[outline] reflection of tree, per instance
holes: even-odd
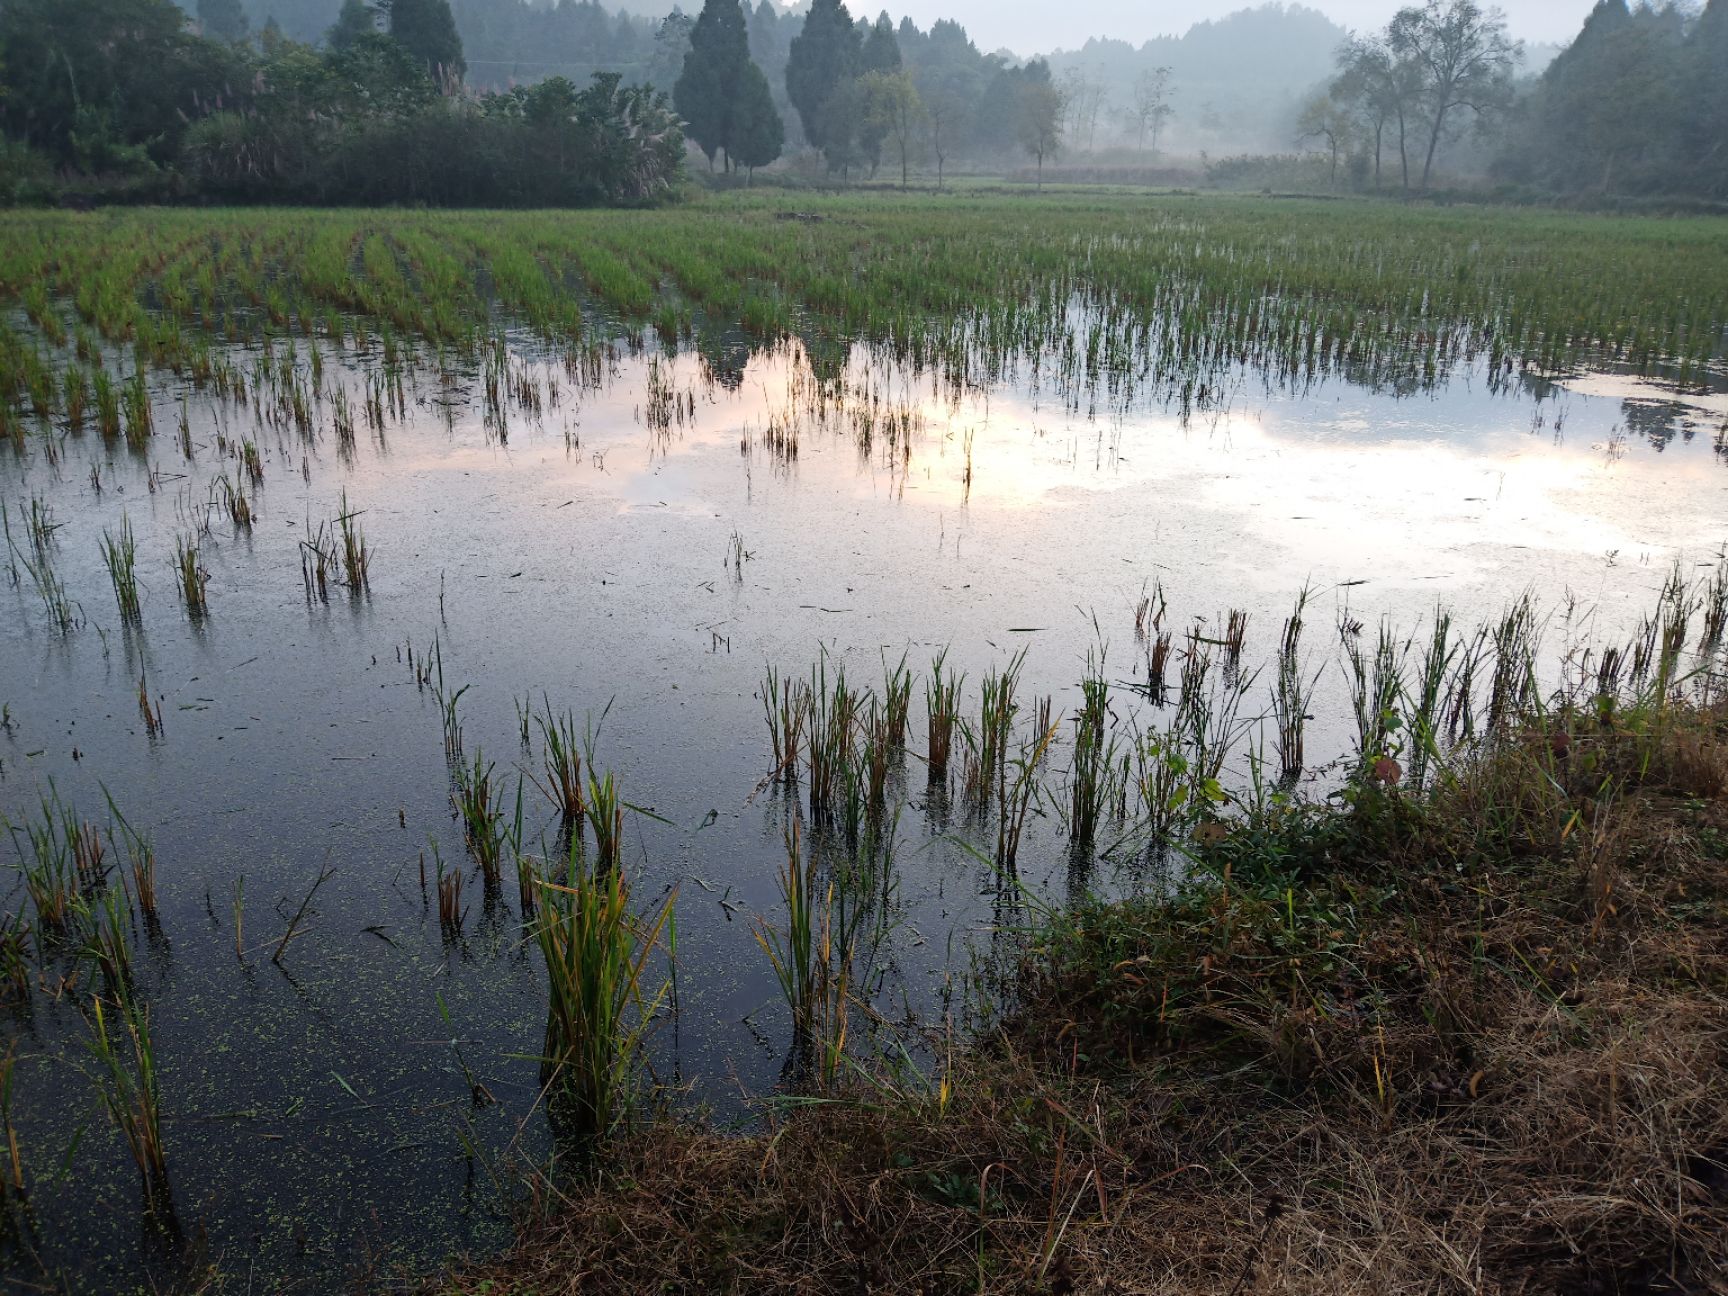
[[[728,391],[740,390],[749,363],[760,355],[782,355],[805,367],[820,388],[842,383],[854,361],[906,367],[917,382],[933,380],[953,398],[1005,384],[1059,400],[1070,413],[1122,415],[1140,404],[1158,406],[1182,419],[1227,408],[1233,397],[1247,391],[1302,397],[1333,380],[1375,395],[1405,399],[1443,391],[1463,371],[1493,396],[1533,401],[1540,428],[1550,417],[1557,437],[1565,415],[1570,382],[1586,371],[1545,372],[1506,361],[1481,362],[1466,339],[1444,333],[1407,345],[1396,339],[1322,338],[1320,342],[1183,332],[1170,325],[1115,332],[1107,350],[1086,355],[1074,343],[1075,334],[1111,332],[1094,305],[1076,295],[1065,309],[1006,329],[988,316],[966,322],[930,315],[917,327],[852,324],[794,307],[766,332],[695,308],[691,337],[712,381]],[[1702,426],[1713,433],[1715,451],[1728,461],[1728,430],[1718,433],[1697,421],[1697,409],[1681,401],[1642,395],[1622,398],[1619,434],[1643,439],[1658,453],[1677,438],[1690,442]]]
[[[741,387],[748,364],[758,356],[776,353],[789,344],[800,347],[818,381],[833,382],[843,374],[851,356],[851,344],[848,340],[806,324],[799,325],[789,336],[766,336],[747,330],[736,323],[723,321],[697,313],[694,329],[694,342],[712,380],[726,390],[735,391]]]
[[[1367,358],[1346,357],[1334,363],[1323,376],[1339,376],[1350,384],[1375,394],[1404,398],[1433,391],[1444,385],[1449,375],[1447,370],[1430,371],[1420,364],[1382,355]]]
[[[1683,406],[1676,403],[1627,399],[1622,402],[1622,417],[1628,435],[1643,437],[1658,453],[1666,448],[1679,432],[1685,440],[1690,440],[1695,429],[1683,419]]]
[[[769,350],[768,341],[752,338],[737,327],[699,327],[695,338],[698,350],[711,380],[726,391],[735,392],[741,387],[748,364],[757,352]]]
[[[823,386],[831,386],[842,379],[850,362],[852,351],[851,342],[832,333],[811,329],[801,330],[799,337],[814,378]]]
[[[1517,388],[1538,402],[1558,397],[1564,390],[1560,382],[1550,376],[1531,370],[1515,370],[1515,380]]]

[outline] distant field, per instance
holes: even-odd
[[[138,361],[202,373],[212,342],[286,334],[334,340],[372,331],[449,348],[473,348],[511,319],[564,346],[652,330],[668,341],[725,331],[760,339],[862,337],[888,341],[963,378],[1016,352],[1077,372],[1120,376],[1149,367],[1203,381],[1208,367],[1251,359],[1295,373],[1346,365],[1358,372],[1436,372],[1461,355],[1486,353],[1498,364],[1562,365],[1580,359],[1691,366],[1720,354],[1728,311],[1728,219],[1617,218],[1495,209],[1410,209],[1380,202],[1106,194],[1025,196],[789,195],[725,195],[662,211],[533,213],[138,209],[85,215],[17,213],[0,216],[0,295],[22,307],[0,333],[0,379],[9,403],[48,418],[64,410],[56,347],[92,359],[102,343],[128,345]]]

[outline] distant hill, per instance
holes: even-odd
[[[1106,94],[1104,114],[1121,113],[1133,103],[1135,82],[1143,72],[1160,67],[1170,67],[1173,116],[1163,142],[1167,152],[1282,150],[1290,148],[1289,127],[1301,98],[1331,76],[1335,52],[1351,33],[1318,10],[1298,4],[1270,3],[1193,25],[1184,35],[1153,38],[1137,48],[1125,41],[1093,38],[1077,49],[1058,51],[1047,57],[1057,75],[1080,76],[1102,84]],[[1096,138],[1100,144],[1119,132],[1100,127]]]

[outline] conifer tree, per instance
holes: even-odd
[[[690,48],[673,91],[674,106],[686,122],[686,133],[702,150],[712,166],[716,154],[725,154],[727,169],[738,163],[752,168],[778,158],[784,130],[763,75],[749,54],[748,31],[740,0],[707,0],[690,34]]]
[[[857,151],[861,160],[868,163],[872,177],[879,166],[883,147],[889,132],[886,118],[876,110],[870,85],[884,78],[891,78],[902,69],[902,57],[892,22],[884,11],[878,17],[861,43],[859,76],[860,105],[862,109],[856,128]]]
[[[243,43],[248,38],[249,26],[247,16],[239,0],[198,0],[197,15],[201,29],[207,37],[233,44]]]
[[[861,68],[861,40],[843,0],[814,0],[801,32],[792,40],[786,74],[787,92],[811,144],[829,153],[832,165],[830,125],[836,133],[849,130],[855,114],[830,110],[830,101],[838,94],[845,96]]]
[[[892,22],[885,10],[878,17],[861,43],[859,72],[860,76],[871,72],[892,73],[899,71],[902,66],[902,55]]]
[[[365,0],[345,0],[336,21],[326,34],[325,42],[331,50],[340,51],[348,49],[365,36],[378,32],[377,14]]]
[[[465,76],[466,68],[461,43],[448,0],[389,0],[389,35],[401,44],[421,63],[435,80],[458,82]]]
[[[1719,198],[1728,198],[1728,0],[1709,0],[1696,22],[1685,48],[1690,116],[1688,132],[1690,163],[1699,170],[1696,178],[1704,192]]]
[[[739,123],[732,146],[728,151],[729,158],[752,172],[758,167],[770,164],[780,156],[784,145],[784,124],[773,102],[771,89],[766,76],[753,61],[748,67],[737,104]]]

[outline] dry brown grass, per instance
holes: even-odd
[[[441,1280],[440,1292],[1004,1292],[1158,1294],[1725,1292],[1728,1288],[1728,767],[1723,713],[1692,711],[1605,731],[1590,727],[1534,733],[1426,800],[1377,791],[1348,816],[1327,815],[1224,850],[1229,879],[1165,905],[1102,906],[1064,919],[1026,954],[1019,1012],[954,1066],[950,1099],[883,1089],[775,1115],[748,1138],[661,1123],[619,1145],[602,1172],[539,1202],[510,1255]]]

